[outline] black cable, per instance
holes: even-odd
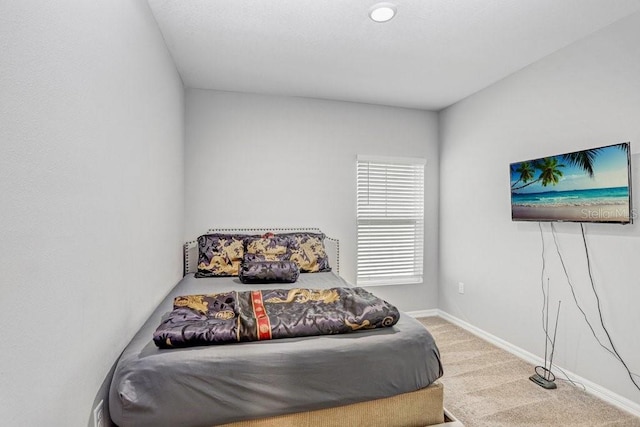
[[[587,263],[589,277],[592,289],[596,298],[598,311],[601,325],[607,337],[613,351],[626,370],[631,380],[638,390],[640,390],[640,386],[633,377],[638,375],[631,372],[626,363],[620,355],[615,346],[609,333],[609,332],[604,323],[600,300],[599,296],[595,287],[594,280],[592,274],[588,248],[585,235],[584,227],[582,223],[580,223],[582,236],[584,245]]]
[[[545,359],[546,361],[547,343],[552,340],[548,333],[548,329],[545,323],[545,310],[547,303],[547,297],[544,285],[544,281],[546,269],[545,243],[544,238],[544,234],[541,222],[538,222],[540,233],[542,249],[541,252],[542,269],[541,274],[541,287],[543,296],[542,319],[542,328],[545,334]],[[572,380],[568,374],[559,366],[555,365],[555,368],[563,374],[565,378],[557,378],[557,380],[564,381],[570,383],[573,387],[580,388],[586,392],[586,387],[582,383]],[[549,373],[553,368],[553,366],[549,366]],[[540,366],[536,366],[536,368],[544,368]]]
[[[552,363],[549,363],[549,368],[547,368],[547,360],[548,344],[551,340],[553,346],[554,344],[548,333],[548,314],[545,313],[545,309],[548,305],[548,301],[547,293],[544,286],[544,279],[546,268],[545,245],[543,232],[541,223],[538,222],[540,232],[542,249],[541,254],[542,265],[541,278],[541,286],[543,297],[543,303],[541,315],[542,317],[542,328],[545,334],[545,349],[544,354],[545,366],[535,366],[535,373],[552,382],[555,381],[555,376],[552,372]],[[541,368],[545,373],[545,375],[540,375],[537,368]],[[548,291],[548,278],[547,280],[547,289]],[[549,380],[552,375],[553,379]]]
[[[603,322],[601,324],[613,349],[613,351],[604,345],[596,334],[584,311],[577,300],[573,286],[571,282],[558,245],[555,230],[554,224],[551,223],[552,234],[554,239],[555,246],[563,268],[567,281],[569,285],[577,307],[582,314],[593,335],[601,347],[608,351],[612,355],[621,362],[635,387],[640,391],[640,386],[633,377],[638,375],[630,371],[626,363],[619,354],[613,343],[609,333]],[[583,239],[585,246],[585,250],[587,254],[587,260],[590,279],[593,291],[596,293],[596,297],[598,301],[598,310],[601,320],[602,318],[602,312],[592,276],[589,257],[588,256],[588,247],[586,244],[586,238],[584,235],[584,229],[581,222],[581,227],[583,234]]]
[[[547,297],[544,285],[544,278],[546,269],[545,250],[545,245],[543,232],[541,223],[539,221],[538,223],[540,231],[542,248],[541,255],[542,262],[541,281],[541,285],[543,297],[543,302],[541,314],[542,318],[542,327],[546,337],[545,344],[545,358],[546,360],[547,346],[547,342],[550,338],[548,335],[547,327],[545,323],[545,310],[547,302]]]
[[[573,387],[580,388],[584,391],[586,391],[586,386],[583,384],[579,382],[575,381],[573,381],[563,369],[556,365],[555,364],[556,369],[560,370],[562,373],[566,378],[556,378],[559,380],[571,383]]]
[[[579,303],[576,296],[574,287],[569,277],[568,272],[558,245],[555,228],[553,223],[551,223],[552,234],[556,249],[569,286],[575,303],[577,307],[582,314],[593,335],[601,347],[603,348],[615,357],[618,358],[618,356],[610,349],[603,344],[589,321],[586,314]]]

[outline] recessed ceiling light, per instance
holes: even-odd
[[[370,18],[374,21],[380,23],[387,22],[395,16],[396,12],[396,5],[391,3],[383,2],[382,3],[378,3],[371,7],[369,14]]]

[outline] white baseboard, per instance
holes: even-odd
[[[431,317],[438,316],[440,311],[441,310],[435,309],[426,309],[428,310],[423,310],[404,312],[407,314],[412,317],[416,318],[421,317]]]
[[[487,341],[506,351],[507,351],[524,360],[535,365],[544,365],[544,359],[491,334],[449,314],[441,310],[436,309],[437,315],[450,322]],[[561,367],[560,368],[566,373],[568,378],[555,372],[556,376],[571,380],[584,386],[587,392],[594,395],[602,400],[623,410],[628,412],[637,417],[640,417],[640,404],[634,402],[580,376]],[[429,313],[434,310],[428,310]],[[419,317],[427,317],[426,315]]]

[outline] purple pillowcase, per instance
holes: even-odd
[[[239,268],[244,256],[244,240],[249,236],[238,234],[209,234],[198,237],[198,250],[199,252],[197,277],[230,276],[237,276],[239,273]]]
[[[239,273],[239,278],[241,282],[246,284],[261,283],[295,283],[299,276],[299,268],[293,261],[246,261],[242,263]]]
[[[286,237],[290,239],[290,250],[291,254],[290,259],[297,264],[301,272],[305,273],[322,272],[331,271],[329,260],[324,244],[325,235],[323,233],[303,232],[280,234],[281,237]]]
[[[291,254],[291,248],[290,250],[291,241],[287,236],[273,235],[269,234],[261,237],[249,237],[245,239],[244,254],[244,261],[289,261]]]

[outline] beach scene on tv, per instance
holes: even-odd
[[[629,165],[629,142],[570,153],[510,164],[510,174],[512,219],[526,221],[558,221],[631,223],[630,208]]]

